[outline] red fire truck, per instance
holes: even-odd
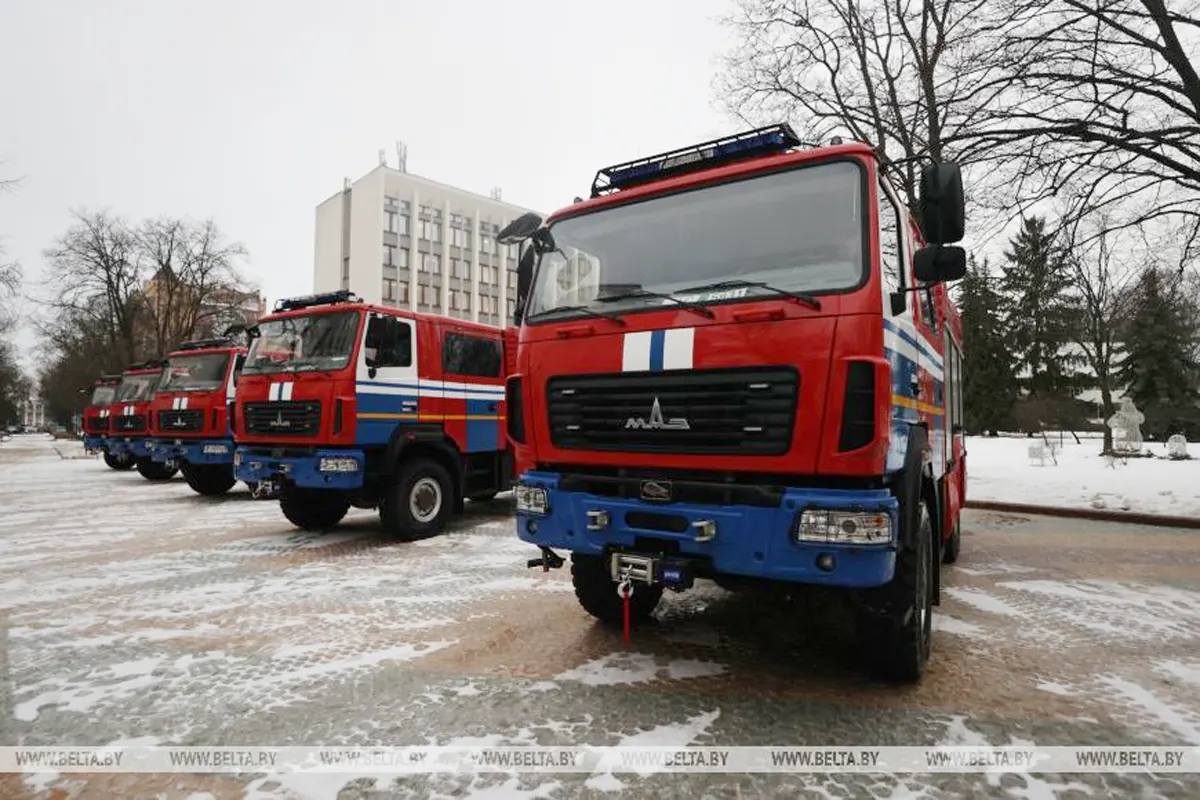
[[[237,341],[228,337],[184,342],[170,355],[152,404],[151,425],[152,438],[147,444],[152,460],[166,468],[179,467],[192,490],[205,495],[222,495],[236,484],[233,467],[235,445],[229,418],[229,407],[233,401],[236,380],[245,358],[246,348]]]
[[[913,681],[921,677],[931,649],[931,607],[939,600],[939,564],[956,559],[966,471],[961,426],[961,329],[944,284],[964,275],[964,210],[960,170],[950,163],[931,164],[922,171],[918,230],[874,148],[857,142],[805,147],[787,125],[764,128],[600,170],[589,197],[543,220],[528,214],[501,231],[502,242],[526,242],[519,269],[517,364],[507,383],[508,430],[519,474],[516,487],[518,536],[543,550],[529,565],[547,569],[564,564],[554,548],[570,550],[575,591],[584,609],[603,621],[628,625],[652,614],[665,588],[683,591],[699,576],[733,589],[769,588],[794,593],[807,583],[844,591],[858,610],[859,632],[872,673],[884,679]]]
[[[115,457],[123,459],[132,458],[139,473],[148,480],[155,481],[170,480],[178,470],[175,466],[153,462],[148,446],[151,432],[149,416],[154,395],[166,363],[162,358],[128,366],[124,371],[110,414],[111,428],[108,439],[108,452]]]
[[[264,494],[278,492],[283,513],[293,524],[305,529],[328,528],[341,520],[350,507],[379,508],[384,528],[400,538],[418,538],[439,532],[451,510],[461,510],[464,500],[489,499],[511,485],[511,467],[502,422],[505,417],[501,329],[451,318],[365,304],[347,291],[279,301],[273,313],[249,330],[253,339],[235,394],[236,475]]]
[[[109,452],[107,441],[110,429],[110,411],[121,382],[121,374],[102,376],[92,383],[90,403],[83,411],[84,441],[85,451],[90,454],[102,453],[106,464],[114,470],[128,470],[134,468],[135,462],[131,455],[117,456]]]

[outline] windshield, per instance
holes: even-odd
[[[541,256],[526,318],[576,306],[620,312],[675,304],[670,299],[648,296],[642,292],[665,293],[690,302],[711,302],[777,294],[764,287],[746,285],[688,292],[692,289],[726,281],[759,282],[779,290],[809,294],[849,289],[859,284],[863,277],[866,227],[863,220],[862,173],[855,163],[838,161],[685,192],[568,218],[550,227],[557,250]],[[614,295],[633,295],[625,300],[613,301]]]
[[[157,390],[178,392],[195,391],[205,391],[218,389],[223,385],[229,358],[228,353],[214,353],[210,354],[171,357],[162,382]]]
[[[252,342],[243,371],[248,374],[306,370],[338,370],[348,364],[354,348],[360,313],[356,311],[331,313],[317,313],[266,321],[258,325],[260,335]]]
[[[140,402],[150,400],[154,393],[161,373],[141,373],[143,374],[128,375],[124,376],[117,392],[116,398],[117,402]]]
[[[95,406],[107,406],[113,403],[117,392],[117,387],[109,385],[95,387],[91,399],[90,405]]]

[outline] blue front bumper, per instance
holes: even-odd
[[[109,453],[115,456],[130,453],[137,459],[149,458],[150,454],[147,444],[149,440],[145,438],[109,437],[107,443]]]
[[[83,443],[86,452],[91,453],[103,451],[106,444],[105,437],[101,436],[88,435],[84,437]]]
[[[151,439],[149,446],[152,460],[163,464],[169,460],[197,465],[224,465],[233,463],[235,447],[234,440],[228,439]]]
[[[272,455],[269,449],[247,447],[238,447],[234,460],[235,477],[250,484],[264,481],[287,482],[300,487],[343,490],[356,489],[363,487],[365,458],[362,451],[353,449],[319,450],[301,455]],[[358,464],[358,469],[352,472],[323,472],[318,468],[323,458],[354,459]]]
[[[679,554],[706,560],[717,573],[788,582],[859,588],[882,586],[891,580],[895,569],[895,540],[898,530],[898,501],[888,490],[786,489],[779,507],[697,505],[679,502],[663,504],[559,490],[557,474],[532,472],[523,475],[520,483],[547,489],[550,511],[545,515],[517,512],[518,537],[531,544],[597,556],[613,550],[637,552],[636,539],[668,540],[677,543]],[[797,517],[805,508],[866,511],[890,515],[894,540],[887,544],[812,543],[798,541],[791,536]],[[627,516],[631,511],[686,519],[688,524],[702,520],[716,522],[716,537],[707,542],[696,541],[692,529],[679,533],[630,526]],[[609,523],[601,530],[588,530],[588,511],[606,511]],[[834,567],[827,570],[817,566],[817,558],[825,553],[834,557]]]

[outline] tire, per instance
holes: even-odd
[[[207,496],[217,496],[225,494],[237,483],[231,466],[221,465],[189,465],[182,468],[183,475],[189,486],[199,494]]]
[[[287,519],[300,529],[312,531],[329,529],[336,525],[344,518],[350,507],[349,502],[339,493],[334,491],[287,486],[280,492],[280,503],[281,511]]]
[[[961,513],[960,516],[955,522],[951,535],[944,544],[942,552],[942,563],[949,565],[955,563],[958,559],[961,549]]]
[[[135,466],[135,460],[127,454],[123,454],[119,456],[110,453],[106,451],[103,455],[104,461],[109,468],[118,471],[127,471],[132,470]]]
[[[380,520],[388,534],[402,541],[410,541],[434,536],[442,531],[455,503],[453,482],[448,472],[435,460],[424,458],[417,458],[401,465],[380,506]]]
[[[894,577],[862,612],[859,634],[866,656],[868,670],[874,678],[890,682],[915,683],[922,677],[930,655],[932,639],[932,612],[936,555],[934,531],[929,503],[920,499],[917,510],[915,542],[902,546],[898,552]]]
[[[581,606],[596,619],[608,625],[623,627],[623,601],[617,594],[616,584],[610,576],[606,559],[600,556],[572,554],[571,573],[576,596]],[[661,585],[649,586],[637,584],[630,601],[630,625],[638,625],[649,619],[662,597],[663,589]]]
[[[155,462],[148,458],[138,459],[136,465],[137,471],[146,479],[154,482],[167,481],[174,477],[179,469],[173,467],[169,468],[163,463]]]

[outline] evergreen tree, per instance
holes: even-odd
[[[1173,284],[1173,280],[1156,269],[1147,269],[1140,278],[1129,301],[1133,306],[1124,334],[1126,355],[1117,373],[1117,378],[1138,407],[1144,411],[1156,406],[1181,406],[1196,399],[1197,365],[1195,361],[1197,338],[1196,320],[1183,295]]]
[[[981,268],[972,257],[966,274],[958,286],[958,305],[963,324],[963,400],[966,429],[970,432],[995,432],[1009,426],[1017,392],[1014,356],[1006,341],[1003,321],[1005,298],[997,289],[985,261]]]
[[[1052,233],[1047,232],[1044,218],[1030,217],[1022,220],[1021,230],[1010,241],[999,289],[1006,296],[1008,307],[1006,325],[1010,347],[1015,354],[1018,365],[1028,373],[1025,384],[1031,396],[1049,398],[1073,395],[1072,367],[1076,359],[1063,353],[1064,345],[1071,341],[1071,332],[1078,319],[1076,303],[1070,293],[1071,277]]]

